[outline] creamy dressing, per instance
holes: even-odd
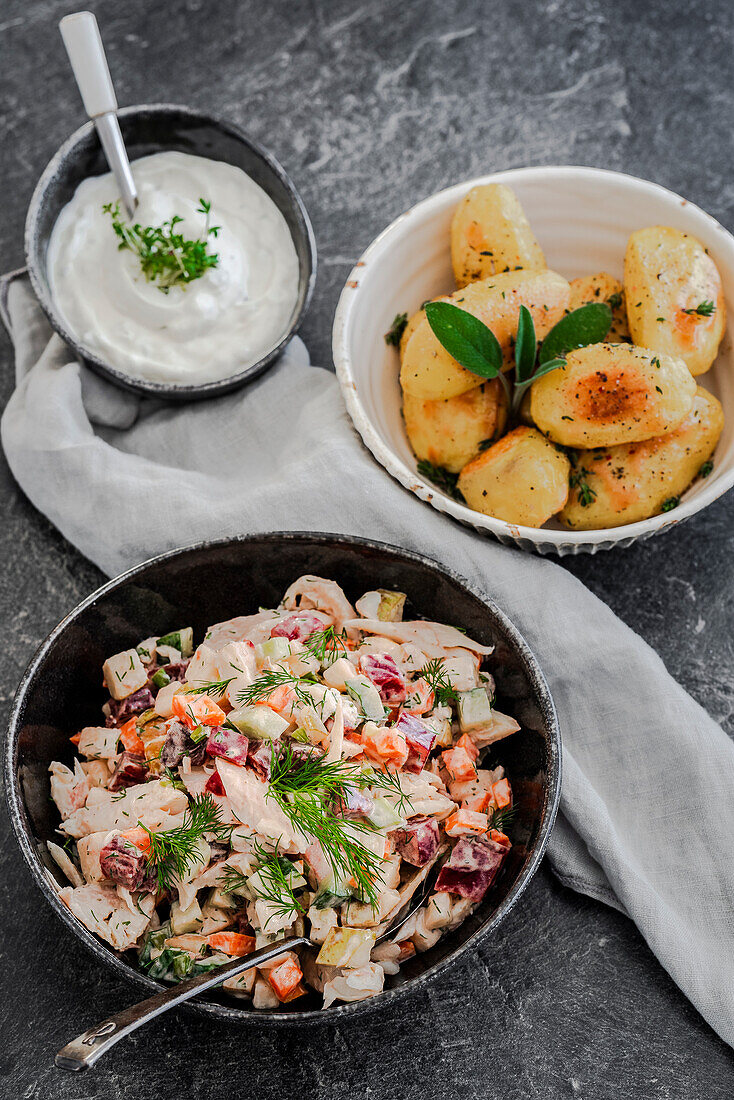
[[[178,384],[197,384],[226,378],[255,363],[277,344],[287,329],[297,303],[299,288],[298,258],[286,221],[269,196],[240,169],[226,163],[172,151],[141,158],[131,165],[140,198],[134,220],[144,226],[158,226],[177,214],[185,220],[175,230],[192,239],[204,235],[205,217],[196,211],[202,197],[211,203],[210,224],[220,227],[217,237],[208,237],[208,251],[219,255],[218,265],[184,287],[174,286],[166,294],[143,274],[137,255],[128,249],[119,250],[110,215],[103,212],[103,204],[117,201],[118,193],[112,173],[84,180],[57,219],[49,242],[47,266],[53,299],[69,330],[80,343],[117,369],[135,378]]]

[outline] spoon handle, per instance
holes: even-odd
[[[59,27],[86,112],[95,123],[108,163],[116,178],[123,202],[131,219],[137,204],[137,193],[116,114],[117,102],[97,22],[93,12],[83,11],[65,16],[60,22]]]
[[[54,1058],[57,1068],[73,1071],[80,1071],[90,1067],[115,1044],[124,1037],[162,1013],[183,1003],[199,993],[219,984],[225,979],[247,971],[284,953],[309,942],[306,937],[292,937],[264,947],[245,957],[237,958],[229,963],[158,993],[108,1018],[98,1025],[84,1032],[61,1049]]]

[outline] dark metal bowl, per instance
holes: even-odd
[[[269,196],[285,218],[296,248],[299,265],[299,295],[290,322],[279,343],[256,363],[223,379],[196,385],[179,385],[135,379],[114,367],[78,341],[68,329],[57,310],[49,286],[46,264],[48,243],[57,218],[84,179],[109,171],[95,128],[91,122],[77,130],[56,153],[41,176],[33,194],[26,219],[25,242],[26,260],[33,289],[50,323],[81,360],[99,374],[126,389],[177,401],[201,399],[227,393],[260,374],[275,360],[298,329],[310,301],[316,277],[316,247],[310,220],[294,184],[272,155],[233,124],[198,111],[175,105],[147,105],[121,109],[118,113],[121,130],[131,161],[161,151],[179,151],[233,164],[246,172]]]
[[[555,816],[560,792],[560,736],[555,710],[544,676],[523,638],[493,602],[452,573],[428,559],[381,543],[327,534],[275,533],[202,544],[157,557],[112,581],[88,597],[58,625],[35,654],[21,682],[11,714],[5,750],[5,778],[11,820],[25,858],[42,893],[64,923],[97,957],[149,993],[163,987],[135,969],[135,953],[119,954],[88,932],[59,900],[52,882],[66,883],[47,851],[45,841],[54,838],[59,819],[50,795],[48,767],[51,760],[72,761],[69,737],[87,724],[98,724],[104,697],[99,670],[108,654],[136,644],[140,638],[190,624],[199,640],[208,624],[277,604],[290,583],[304,573],[316,573],[338,581],[353,601],[364,591],[383,586],[408,592],[407,616],[421,616],[460,626],[481,642],[497,646],[490,665],[497,682],[499,708],[517,717],[522,731],[496,744],[491,763],[504,765],[510,777],[518,812],[512,827],[513,847],[499,878],[476,910],[458,929],[445,935],[432,949],[409,960],[395,977],[388,977],[384,994],[367,1001],[319,1009],[320,999],[314,992],[273,1012],[258,1012],[220,992],[189,1003],[200,1013],[263,1025],[330,1021],[377,1008],[419,986],[486,937],[512,909],[541,860]]]

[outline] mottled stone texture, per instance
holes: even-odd
[[[440,187],[485,171],[529,164],[580,163],[624,170],[671,186],[731,226],[734,219],[734,171],[731,4],[723,0],[697,6],[675,0],[599,2],[592,0],[444,0],[440,3],[172,0],[94,0],[121,104],[162,100],[194,104],[233,118],[275,152],[300,186],[315,225],[321,265],[316,297],[302,332],[316,359],[329,360],[331,318],[341,284],[356,254],[398,213]],[[315,1032],[261,1032],[216,1024],[182,1013],[169,1016],[118,1048],[98,1070],[81,1078],[64,1077],[52,1068],[52,1054],[66,1039],[133,998],[133,990],[91,961],[46,909],[23,867],[3,815],[0,878],[4,1026],[0,1054],[0,1096],[11,1098],[222,1097],[241,1093],[265,1098],[370,1097],[380,1100],[614,1098],[711,1098],[732,1095],[732,1055],[684,1000],[625,917],[559,887],[544,869],[496,936],[468,962],[391,1011]],[[734,728],[734,648],[732,637],[734,495],[690,523],[630,550],[564,563],[658,649],[672,672],[730,731]],[[4,0],[0,9],[3,156],[0,265],[7,269],[21,264],[23,218],[35,180],[57,146],[83,117],[55,25],[73,7],[69,0]],[[35,646],[60,617],[102,578],[25,500],[2,463],[2,642],[0,701],[4,717],[15,685]],[[3,336],[2,402],[11,392],[11,349]]]

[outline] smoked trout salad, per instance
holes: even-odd
[[[57,761],[51,765],[51,793],[61,816],[64,845],[49,842],[49,851],[71,885],[59,889],[61,898],[82,925],[120,952],[137,949],[140,969],[153,978],[173,982],[189,978],[293,933],[309,935],[312,945],[223,982],[226,991],[268,1011],[314,990],[323,995],[323,1005],[362,1000],[382,992],[385,977],[461,923],[494,882],[511,847],[512,790],[502,768],[485,765],[491,744],[519,730],[516,720],[494,709],[494,678],[481,667],[492,651],[453,626],[423,620],[403,621],[405,593],[369,590],[353,606],[335,581],[304,575],[288,588],[279,607],[213,625],[194,651],[192,629],[182,628],[109,657],[102,668],[109,699],[103,707],[104,724],[85,728],[71,738],[78,754],[71,768]],[[437,863],[441,863],[433,892],[392,938],[376,941]]]

